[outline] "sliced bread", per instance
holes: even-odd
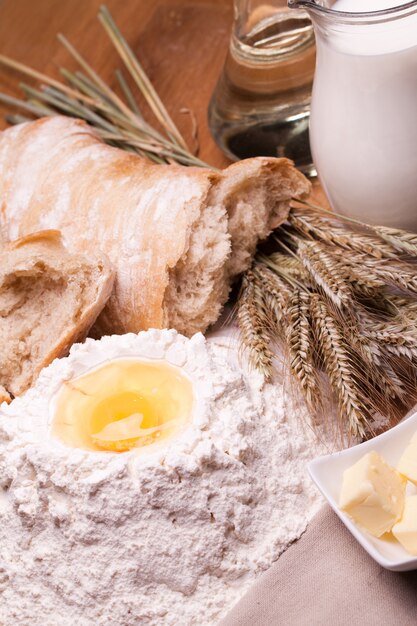
[[[53,359],[67,354],[72,344],[85,338],[90,328],[105,305],[113,288],[114,272],[106,256],[101,254],[95,254],[88,257],[69,253],[62,244],[59,232],[50,230],[35,233],[9,244],[0,254],[0,399],[7,400],[7,394],[18,395],[31,386],[42,368],[49,364]]]
[[[291,198],[302,198],[310,192],[310,183],[288,160],[271,158],[248,159],[232,165],[221,172],[208,169],[154,164],[141,157],[104,144],[91,127],[79,120],[59,116],[43,119],[8,129],[0,135],[0,230],[7,241],[43,228],[59,229],[69,250],[83,254],[95,249],[104,250],[117,271],[114,290],[96,325],[95,334],[135,332],[152,327],[172,327],[187,335],[203,331],[217,319],[235,277],[249,266],[257,243],[287,217]]]

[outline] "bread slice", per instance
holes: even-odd
[[[42,368],[49,364],[54,358],[64,356],[75,341],[83,340],[109,297],[113,288],[114,273],[105,255],[95,254],[89,258],[79,255],[70,254],[61,243],[59,232],[50,230],[32,234],[8,245],[0,254],[0,389],[5,391],[3,399],[7,400],[7,393],[17,396],[31,386]]]
[[[59,229],[69,250],[84,255],[97,248],[107,254],[116,271],[114,290],[95,326],[95,334],[134,332],[149,328],[172,327],[187,335],[203,331],[217,319],[235,277],[249,266],[257,243],[287,217],[291,197],[302,198],[310,192],[310,184],[287,159],[258,158],[241,161],[220,172],[208,169],[154,164],[141,157],[104,144],[91,127],[79,120],[57,116],[11,127],[0,135],[0,229],[6,242],[44,228]]]

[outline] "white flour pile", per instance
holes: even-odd
[[[324,451],[307,425],[303,407],[285,406],[282,387],[263,384],[253,372],[249,377],[225,358],[228,350],[197,335],[189,341],[172,331],[150,331],[138,334],[104,338],[73,347],[70,357],[56,361],[42,373],[35,387],[22,398],[0,408],[0,623],[10,626],[207,626],[217,624],[253,582],[303,531],[321,502],[305,471],[308,460]],[[49,400],[63,382],[116,355],[163,358],[179,366],[191,377],[201,401],[193,424],[153,454],[91,452],[64,447],[49,435],[48,412]]]

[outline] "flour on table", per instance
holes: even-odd
[[[241,597],[259,574],[270,566],[288,546],[302,534],[321,501],[305,470],[309,459],[325,451],[309,427],[305,406],[288,403],[281,385],[264,385],[258,374],[243,371],[222,336],[207,341],[199,334],[188,340],[173,331],[149,331],[141,334],[109,337],[74,346],[68,358],[57,360],[43,372],[32,390],[0,409],[0,623],[16,626],[215,626]],[[50,436],[48,407],[52,396],[63,382],[116,355],[163,358],[182,368],[204,398],[194,422],[166,445],[147,455],[131,451],[119,455],[68,448]]]

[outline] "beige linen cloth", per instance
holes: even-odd
[[[361,547],[330,508],[326,505],[312,521],[304,535],[285,552],[278,560],[253,586],[222,622],[220,626],[417,626],[417,571],[395,573],[381,568]]]

